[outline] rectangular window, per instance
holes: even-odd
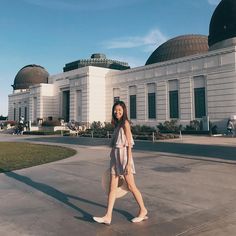
[[[194,95],[195,111],[195,117],[198,118],[203,118],[201,117],[206,116],[206,112],[205,97],[205,88],[203,87],[201,88],[194,88]]]
[[[25,107],[24,110],[24,120],[27,121],[28,120],[27,117],[27,107]]]
[[[33,100],[33,121],[36,121],[37,119],[37,97],[34,97]]]
[[[130,119],[136,119],[136,95],[130,95]]]
[[[175,91],[169,91],[169,106],[170,114],[170,118],[179,118],[179,109],[178,94],[178,90],[173,90]]]
[[[155,119],[156,117],[156,94],[154,93],[148,93],[148,118],[151,119]]]
[[[16,108],[14,108],[14,121],[16,121]]]
[[[19,117],[18,117],[20,121],[21,113],[21,107],[19,107]]]
[[[63,95],[62,100],[63,98],[62,114],[63,117],[65,122],[68,122],[70,117],[70,91],[63,91]]]
[[[76,90],[77,101],[76,99],[77,106],[76,104],[77,110],[77,114],[76,121],[81,122],[82,120],[82,92],[83,91],[79,90],[77,92]]]
[[[114,103],[118,101],[120,101],[120,97],[116,96],[118,97],[114,97],[113,100]]]
[[[113,103],[114,103],[118,101],[120,101],[120,89],[118,88],[113,88]]]

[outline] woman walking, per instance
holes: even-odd
[[[131,148],[133,147],[134,143],[132,136],[129,120],[128,121],[127,109],[125,103],[121,101],[117,101],[113,106],[112,111],[112,122],[115,126],[114,135],[112,141],[112,149],[110,155],[111,158],[110,163],[110,172],[111,176],[110,181],[110,187],[108,195],[108,199],[107,208],[106,214],[102,217],[93,217],[94,220],[99,223],[110,224],[112,219],[112,213],[114,205],[116,198],[116,191],[118,187],[119,178],[123,177],[125,180],[129,189],[133,195],[139,207],[139,211],[136,217],[131,220],[134,223],[140,222],[144,220],[148,219],[147,214],[147,210],[144,204],[142,196],[140,192],[136,186],[134,178],[135,170],[132,154]]]

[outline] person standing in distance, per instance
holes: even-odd
[[[114,135],[111,143],[112,149],[110,155],[110,176],[111,174],[110,183],[110,187],[108,195],[108,199],[107,208],[106,214],[102,217],[93,217],[94,221],[101,223],[110,225],[112,218],[112,213],[114,205],[116,198],[116,192],[118,185],[119,178],[122,176],[125,180],[127,184],[129,190],[133,195],[139,207],[139,211],[136,217],[131,220],[134,224],[142,221],[148,219],[147,213],[148,213],[146,208],[141,194],[135,183],[134,177],[135,169],[132,154],[132,148],[134,144],[129,121],[128,119],[127,110],[125,103],[121,101],[118,101],[114,103],[112,110],[112,122],[115,126]]]

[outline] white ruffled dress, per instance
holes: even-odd
[[[110,159],[110,164],[111,174],[120,176],[121,175],[125,175],[125,168],[127,164],[128,159],[127,150],[128,152],[127,146],[128,148],[128,142],[126,137],[124,131],[123,127],[118,126],[114,131],[114,134],[111,143],[112,149],[110,155],[111,161]],[[132,155],[131,158],[131,171],[134,175],[136,173],[135,170],[133,159]],[[131,148],[133,147],[134,143],[133,137],[131,135]]]

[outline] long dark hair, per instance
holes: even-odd
[[[113,104],[112,111],[112,123],[116,128],[119,125],[124,126],[126,119],[129,122],[127,110],[125,103],[122,101],[117,101]],[[117,119],[114,113],[115,108],[118,104],[119,105],[123,108],[123,115],[120,121]]]

